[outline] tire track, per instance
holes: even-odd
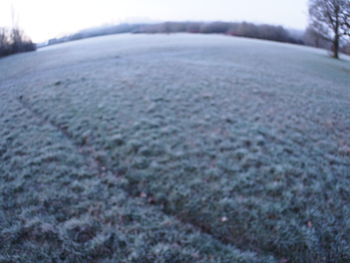
[[[118,174],[98,160],[95,149],[89,142],[85,141],[84,144],[79,143],[74,137],[74,135],[69,132],[67,128],[59,125],[33,108],[33,107],[23,96],[19,96],[17,100],[21,105],[25,109],[38,119],[42,124],[48,124],[54,128],[66,139],[71,143],[80,155],[82,155],[91,168],[96,170],[101,178],[105,174],[110,173],[119,178],[126,178],[123,176]],[[275,262],[283,262],[284,259],[278,259],[279,257],[256,248],[249,247],[249,250],[242,248],[242,246],[236,246],[232,239],[222,236],[215,235],[210,228],[203,224],[189,220],[174,213],[172,213],[164,209],[164,204],[155,201],[151,194],[147,193],[148,202],[142,202],[145,206],[156,207],[158,211],[167,216],[174,218],[182,224],[188,225],[195,230],[202,234],[211,236],[210,237],[225,246],[231,246],[244,252],[254,252],[258,258],[271,257],[278,260]],[[133,199],[144,199],[144,196],[136,194],[131,190],[123,188],[122,190],[125,191],[128,196]]]

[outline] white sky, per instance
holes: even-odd
[[[11,6],[14,7],[19,26],[36,42],[42,41],[65,34],[75,32],[81,29],[102,24],[136,20],[134,19],[161,21],[166,20],[177,21],[181,20],[210,21],[214,20],[233,21],[242,21],[262,23],[279,24],[290,28],[301,29],[305,28],[307,23],[307,4],[308,0],[0,0],[0,26],[7,26],[11,24]]]

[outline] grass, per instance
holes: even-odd
[[[45,48],[33,54],[24,54],[0,61],[1,128],[0,157],[1,206],[0,219],[0,259],[6,262],[46,262],[50,259],[60,262],[321,262],[350,262],[350,256],[350,197],[350,117],[349,60],[346,56],[340,61],[330,59],[315,49],[255,40],[179,34],[168,36],[114,36],[92,39]]]

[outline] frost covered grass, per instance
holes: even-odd
[[[221,37],[179,34],[168,36],[114,36],[92,39],[45,48],[33,54],[24,54],[0,61],[0,123],[1,127],[0,156],[1,207],[0,216],[0,260],[7,261],[39,262],[53,258],[58,262],[224,262],[350,262],[350,62],[346,56],[340,61],[333,60],[314,49],[262,41]]]

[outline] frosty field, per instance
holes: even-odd
[[[125,34],[84,40],[44,48],[34,52],[0,59],[0,262],[63,262],[208,263],[261,262],[290,263],[350,262],[350,58],[344,57],[338,61],[330,58],[321,50],[285,44],[214,35],[129,35]]]

